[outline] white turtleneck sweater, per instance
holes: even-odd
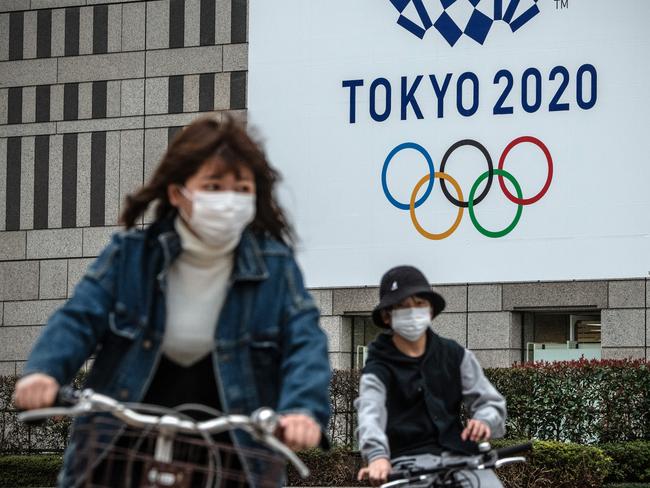
[[[185,367],[190,366],[207,355],[213,349],[215,332],[219,315],[226,297],[228,280],[233,268],[233,252],[236,242],[226,248],[217,248],[207,245],[191,232],[181,218],[177,217],[175,221],[175,228],[181,238],[182,252],[169,269],[166,302],[166,324],[162,347],[163,352],[168,358]]]

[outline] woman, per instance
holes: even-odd
[[[86,386],[124,402],[141,402],[172,406],[184,403],[202,403],[228,413],[249,413],[261,406],[271,406],[281,414],[279,437],[294,450],[317,446],[329,417],[328,385],[330,376],[326,339],[318,324],[318,311],[304,284],[291,250],[291,230],[272,192],[279,175],[270,167],[262,151],[236,122],[201,119],[184,128],[174,139],[148,184],[128,198],[120,219],[127,230],[116,234],[77,286],[73,297],[51,317],[46,328],[36,343],[14,393],[17,407],[31,410],[52,405],[59,385],[69,383],[90,355],[96,355]],[[155,205],[155,222],[141,230],[138,224],[151,206]],[[238,431],[231,436],[236,446],[253,446],[250,436]],[[75,447],[69,446],[67,459]]]

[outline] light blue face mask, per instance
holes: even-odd
[[[394,332],[398,334],[405,339],[412,342],[417,341],[425,332],[432,322],[430,306],[420,307],[393,310],[391,313],[391,326]]]

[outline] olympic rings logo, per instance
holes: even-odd
[[[391,204],[401,210],[408,210],[413,224],[417,231],[427,239],[440,240],[447,238],[459,227],[465,207],[469,212],[470,218],[475,228],[486,237],[497,238],[505,236],[515,228],[521,217],[523,207],[537,202],[548,192],[553,176],[553,160],[550,152],[543,142],[533,136],[523,136],[515,139],[508,144],[499,158],[498,168],[494,170],[492,159],[486,148],[480,143],[471,139],[464,139],[453,144],[445,153],[440,165],[440,171],[435,171],[433,161],[427,150],[417,143],[407,142],[396,146],[388,155],[383,165],[381,177],[384,194]],[[546,180],[541,190],[532,197],[524,198],[519,184],[513,175],[504,169],[506,159],[511,150],[521,143],[532,143],[542,151],[547,161],[548,171]],[[387,170],[393,158],[401,151],[407,149],[417,150],[424,158],[430,171],[418,181],[411,193],[409,202],[405,203],[397,201],[390,192],[387,183]],[[476,218],[475,207],[484,200],[491,188],[494,175],[497,175],[501,190],[508,199],[517,205],[517,211],[513,220],[507,227],[495,231],[484,228]],[[441,189],[448,201],[458,208],[455,221],[446,231],[439,233],[428,232],[420,224],[414,211],[425,202],[431,193],[436,177],[440,180]],[[488,169],[478,177],[472,186],[466,202],[460,186],[454,178],[445,172],[445,167],[452,153],[462,146],[471,146],[479,150],[485,158]],[[504,178],[511,182],[518,196],[514,196],[506,186]],[[486,179],[486,186],[478,196],[476,194],[480,185]],[[423,195],[417,200],[418,191],[426,184],[427,185]],[[447,187],[447,183],[453,187],[457,197],[452,196]]]

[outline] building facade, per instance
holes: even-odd
[[[146,181],[175,131],[200,115],[247,117],[248,7],[246,0],[2,0],[0,10],[0,374],[19,373],[33,343],[50,314],[70,296],[78,280],[118,227],[118,217],[124,197]],[[447,309],[434,321],[434,329],[475,351],[484,367],[499,367],[526,360],[580,357],[649,358],[650,287],[647,278],[623,280],[506,283],[433,284],[447,300]],[[368,316],[378,299],[377,283],[367,283],[368,287],[312,290],[321,310],[321,323],[328,336],[332,365],[337,368],[359,367],[363,362],[363,347],[377,333]]]

